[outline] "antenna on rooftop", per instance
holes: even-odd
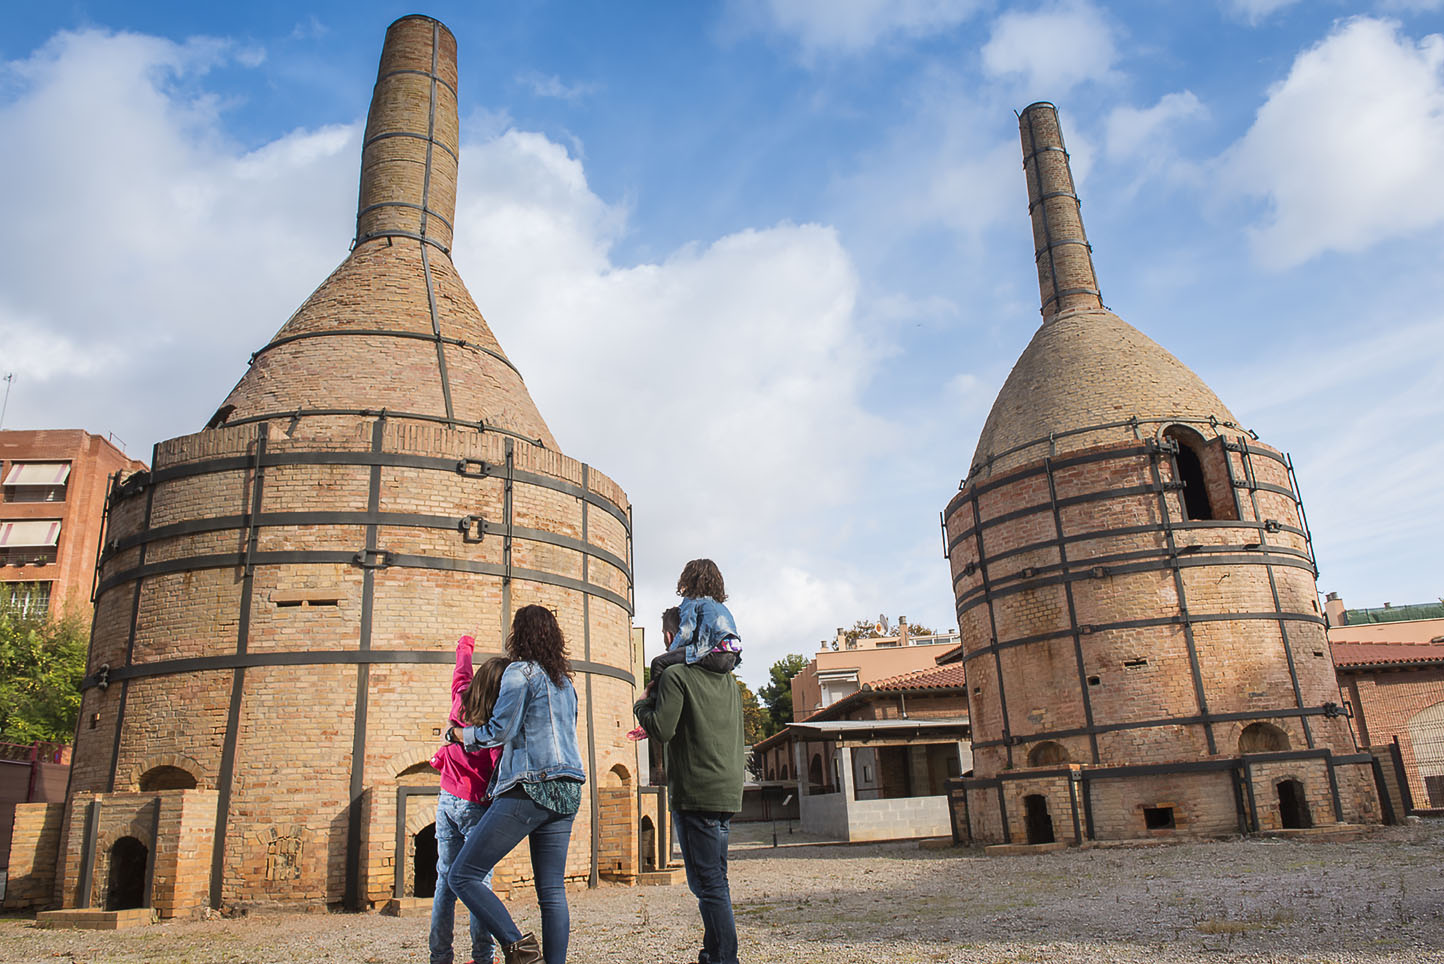
[[[5,412],[8,405],[8,398],[15,373],[11,372],[6,374],[3,380],[6,384],[3,402],[0,402],[0,429],[3,429]]]

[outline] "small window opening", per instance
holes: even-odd
[[[1087,681],[1089,686],[1097,686],[1101,685],[1101,677],[1094,675],[1096,676],[1088,676]]]
[[[302,606],[304,601],[298,599],[296,600],[278,600],[276,604],[278,608],[298,608]]]
[[[1314,650],[1312,654],[1316,657],[1323,657],[1325,653],[1321,650]]]
[[[1162,806],[1160,807],[1144,807],[1143,811],[1146,828],[1150,830],[1175,829],[1174,808],[1170,806]]]
[[[1123,666],[1126,668],[1134,668],[1143,667],[1148,665],[1148,661],[1146,657],[1141,657],[1123,661]]]
[[[981,686],[975,686],[973,689],[973,693],[976,695],[981,694]]]
[[[97,728],[100,718],[100,713],[97,712],[92,714],[89,725],[91,729]]]
[[[334,607],[339,605],[339,599],[312,599],[307,601],[308,606]]]

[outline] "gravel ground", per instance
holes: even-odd
[[[780,833],[784,846],[774,850],[768,825],[737,827],[730,868],[744,962],[1089,962],[1334,962],[1444,962],[1444,821],[1407,827],[1381,829],[1358,841],[1338,843],[1254,839],[987,858],[977,851],[920,849],[914,844],[827,845]],[[179,962],[257,964],[322,961],[391,964],[426,961],[426,919],[336,914],[293,914],[204,922],[172,922],[117,933],[37,929],[28,918],[0,918],[0,962]],[[607,886],[574,896],[570,961],[580,964],[693,961],[701,931],[694,902],[684,887],[632,888]],[[515,905],[522,929],[537,928],[535,905]]]

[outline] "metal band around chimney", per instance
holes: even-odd
[[[376,86],[378,87],[382,81],[395,76],[404,75],[416,75],[426,77],[438,83],[452,93],[454,97],[459,97],[457,89],[436,73],[412,68],[399,68],[378,76]]]
[[[383,201],[371,204],[358,211],[358,219],[371,212],[383,208],[398,207],[421,211],[425,215],[440,221],[450,229],[454,228],[452,222],[435,210],[420,204],[404,201]],[[446,146],[437,142],[439,146]]]
[[[408,138],[429,141],[442,149],[459,162],[459,157],[447,144],[432,137],[408,131],[392,131],[377,134],[366,140],[363,145],[363,149],[381,140],[392,138]],[[357,217],[381,205],[373,204],[359,212]]]
[[[352,245],[353,250],[363,244],[379,239],[400,237],[423,242],[437,248],[449,257],[450,253],[449,247],[433,239],[414,232],[391,229],[368,233],[364,236],[359,236],[353,240]]]
[[[1073,191],[1051,191],[1040,194],[1038,198],[1030,202],[1028,210],[1030,215],[1038,205],[1051,199],[1059,197],[1063,197],[1071,199],[1081,208],[1081,200]]]
[[[389,337],[421,340],[429,342],[435,341],[488,355],[505,365],[520,377],[521,373],[511,361],[498,351],[477,343],[447,336],[438,336],[421,332],[390,329],[348,329],[325,329],[298,333],[278,337],[252,354],[250,361],[252,363],[263,354],[279,346],[301,340],[319,337],[346,336],[360,336]],[[242,424],[239,420],[235,421],[223,420],[219,425]],[[402,414],[392,412],[392,417],[407,417]]]
[[[1035,261],[1039,260],[1043,254],[1047,253],[1051,255],[1052,250],[1059,247],[1074,245],[1080,245],[1086,248],[1091,253],[1092,250],[1091,245],[1086,239],[1076,238],[1066,238],[1064,239],[1051,239],[1041,248],[1035,250]]]

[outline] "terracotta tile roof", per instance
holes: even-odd
[[[964,667],[961,663],[957,663],[914,671],[872,682],[870,686],[873,691],[889,691],[956,688],[966,686]]]
[[[1331,643],[1332,656],[1336,667],[1340,669],[1405,665],[1424,663],[1444,663],[1444,637],[1425,642],[1363,642],[1335,641]]]

